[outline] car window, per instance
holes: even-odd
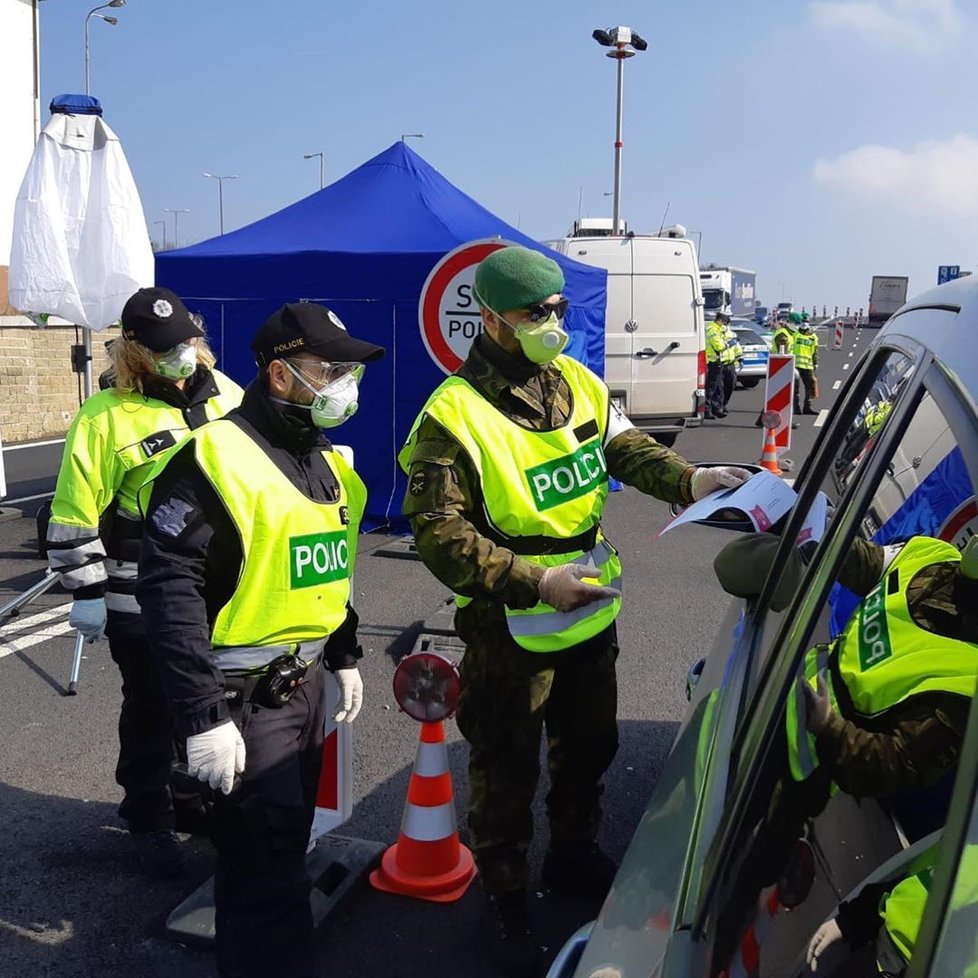
[[[869,379],[841,405],[837,426],[845,430],[842,450],[832,453],[828,474],[820,480],[820,491],[825,501],[826,516],[834,512],[872,448],[880,438],[901,391],[913,373],[913,361],[903,352],[892,352],[883,356],[877,368],[869,372]],[[749,673],[747,696],[749,703],[755,699],[762,676],[768,666],[772,648],[779,635],[785,610],[775,610],[769,601],[756,610],[755,623],[758,628],[757,642]],[[792,595],[784,591],[786,580],[795,580],[795,587],[800,587],[801,581],[793,552],[787,549],[781,553],[778,572],[782,575],[779,605],[785,605]],[[789,578],[786,564],[790,561],[795,578]],[[750,716],[750,706],[742,712],[745,717]],[[874,418],[872,425],[867,425],[866,417]],[[883,390],[888,392],[886,401],[881,398]],[[811,531],[817,537],[818,528]]]
[[[753,330],[748,328],[739,327],[735,329],[739,341],[743,344],[765,345],[761,336]]]
[[[905,558],[962,543],[978,528],[973,473],[976,469],[976,423],[971,406],[940,388],[946,368],[924,370],[922,360],[906,351],[893,351],[881,355],[848,394],[817,452],[795,514],[787,521],[769,579],[752,613],[755,630],[751,682],[746,685],[742,722],[732,748],[729,802],[706,865],[707,887],[718,887],[722,912],[706,920],[707,901],[700,903],[700,922],[722,936],[725,916],[738,900],[749,918],[763,889],[745,895],[745,878],[770,885],[794,858],[789,842],[807,831],[816,880],[802,908],[776,919],[771,953],[784,956],[767,974],[785,973],[821,921],[880,864],[898,852],[905,841],[918,839],[943,826],[953,782],[953,755],[908,752],[920,774],[912,790],[900,781],[908,777],[895,735],[871,749],[856,734],[860,730],[881,733],[879,715],[849,695],[850,682],[858,692],[873,685],[861,675],[892,655],[893,641],[905,641],[919,624],[879,640],[868,602],[896,592],[901,566],[911,575],[899,593],[924,621],[940,621],[950,593],[926,582],[945,579],[920,577],[924,564],[900,563],[900,545],[916,537]],[[828,742],[836,752],[823,765],[805,730],[807,713],[797,680],[803,669],[826,663],[839,693],[835,706],[843,725]],[[821,542],[806,538],[803,528],[822,503],[816,489],[831,506]],[[788,802],[827,775],[827,764],[833,764],[820,801]],[[840,649],[848,649],[846,663],[859,662],[848,680],[841,680]],[[842,464],[837,464],[838,445],[859,445]],[[770,862],[751,876],[751,864]],[[784,829],[787,809],[796,821]],[[844,789],[831,795],[830,782]],[[804,769],[806,749],[812,768]],[[876,406],[889,404],[879,417]]]

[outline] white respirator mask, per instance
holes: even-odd
[[[155,366],[156,373],[163,378],[173,381],[185,380],[195,373],[197,362],[197,345],[190,342],[183,342],[166,352],[156,361]]]
[[[341,377],[322,386],[315,386],[306,379],[299,370],[287,361],[283,361],[286,367],[299,382],[314,395],[312,402],[307,405],[275,398],[276,402],[311,411],[311,420],[316,427],[323,429],[339,426],[355,414],[358,408],[358,383],[364,372],[364,364],[359,364]]]

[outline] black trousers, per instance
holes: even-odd
[[[723,390],[723,374],[724,366],[718,362],[710,362],[707,367],[706,390],[706,414],[716,414],[723,411],[724,395]]]
[[[231,705],[246,745],[246,767],[239,786],[228,796],[218,795],[211,814],[212,836],[218,855],[215,877],[216,943],[218,970],[222,978],[311,978],[313,973],[314,935],[310,904],[311,882],[305,867],[305,854],[314,813],[323,741],[325,671],[321,663],[310,669],[306,680],[286,706],[276,710],[249,703]]]
[[[118,726],[120,747],[115,779],[126,792],[117,812],[128,824],[131,831],[148,831],[174,828],[174,807],[169,786],[170,768],[177,755],[173,723],[157,660],[150,652],[140,615],[109,610],[107,618],[106,634],[112,659],[118,665],[122,678],[123,701]]]
[[[736,384],[736,366],[732,363],[722,365],[722,410],[726,410]]]

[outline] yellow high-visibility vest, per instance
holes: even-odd
[[[433,393],[419,415],[398,458],[406,472],[423,417],[431,416],[459,441],[479,474],[487,520],[498,542],[543,568],[573,562],[593,567],[596,582],[621,590],[621,567],[617,553],[600,532],[600,520],[608,490],[608,474],[603,450],[608,421],[609,397],[606,385],[587,368],[568,357],[559,356],[555,362],[571,389],[573,410],[564,426],[550,431],[529,430],[500,412],[463,378],[449,377]],[[540,601],[530,609],[505,609],[509,631],[520,647],[539,652],[557,651],[585,641],[608,627],[620,612],[621,596],[598,601],[565,614]],[[456,595],[456,602],[462,606],[471,599]]]

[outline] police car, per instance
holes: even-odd
[[[691,702],[669,757],[597,920],[578,931],[558,953],[547,978],[663,978],[809,975],[805,956],[813,935],[843,902],[870,883],[905,873],[919,853],[937,843],[937,857],[907,976],[978,976],[978,708],[973,706],[957,768],[937,786],[881,801],[838,793],[808,826],[810,863],[792,867],[791,899],[762,894],[749,927],[725,955],[718,946],[718,922],[732,904],[751,842],[777,776],[775,745],[784,742],[786,709],[800,664],[811,647],[837,637],[857,599],[834,582],[856,537],[885,544],[921,533],[962,546],[978,529],[978,347],[970,340],[978,330],[978,283],[965,279],[930,290],[902,307],[872,341],[848,380],[794,486],[799,496],[783,530],[767,582],[758,597],[732,604],[710,655],[690,669],[687,690]],[[831,504],[818,545],[788,604],[779,611],[772,599],[800,529],[820,511],[822,493]],[[852,951],[841,942],[832,948],[837,961],[821,963],[817,975],[831,975]]]
[[[737,369],[737,382],[744,388],[755,388],[767,374],[770,345],[764,338],[755,325],[746,320],[733,319],[730,326],[735,332],[743,352],[743,358]]]

